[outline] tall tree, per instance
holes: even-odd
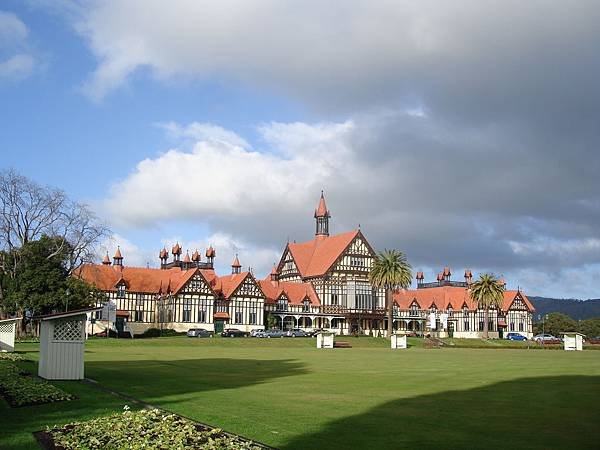
[[[397,250],[387,250],[387,249],[377,255],[375,259],[369,275],[371,284],[379,288],[385,288],[387,313],[388,317],[388,337],[391,337],[393,330],[393,292],[399,289],[405,289],[409,287],[412,281],[411,267],[407,260],[405,254]]]
[[[478,280],[471,284],[470,289],[470,295],[473,301],[478,305],[479,309],[483,309],[484,313],[484,338],[489,339],[489,309],[499,309],[503,303],[504,287],[494,275],[488,274],[481,274]]]
[[[109,234],[108,228],[99,221],[95,215],[86,205],[70,200],[64,192],[58,189],[42,186],[12,170],[0,171],[0,249],[3,253],[0,263],[0,272],[5,282],[3,285],[14,283],[25,255],[24,248],[32,241],[40,240],[44,236],[53,238],[45,243],[52,245],[45,256],[49,261],[60,255],[61,261],[68,276],[83,263],[92,261],[96,243]],[[4,291],[0,285],[0,305],[3,301]]]
[[[83,281],[70,276],[66,267],[65,261],[70,251],[67,245],[60,245],[54,242],[57,238],[43,236],[38,240],[30,241],[17,250],[21,256],[18,269],[14,277],[3,277],[1,281],[5,295],[2,306],[6,312],[22,316],[39,314],[59,310],[76,309],[93,304],[98,296],[98,291]],[[54,252],[57,247],[62,247],[63,251],[59,253]],[[1,253],[0,257],[7,257],[6,253]]]

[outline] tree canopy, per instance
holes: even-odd
[[[369,276],[371,284],[377,287],[384,288],[386,292],[386,303],[388,315],[388,336],[391,336],[393,329],[393,291],[408,288],[412,281],[411,265],[409,264],[405,254],[397,250],[385,250],[376,256],[372,267]]]
[[[61,190],[41,185],[11,170],[0,171],[0,314],[37,314],[55,310],[73,309],[89,304],[91,288],[82,281],[71,277],[73,271],[84,263],[92,261],[96,244],[110,233],[108,228],[101,223],[87,205],[73,201]]]
[[[469,289],[472,300],[477,303],[478,307],[484,311],[484,338],[488,339],[489,319],[489,309],[497,309],[502,306],[504,291],[504,287],[494,275],[488,274],[481,274],[478,280],[471,284]]]

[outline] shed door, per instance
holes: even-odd
[[[216,333],[221,333],[224,329],[224,321],[222,320],[216,320],[214,324],[215,332]]]

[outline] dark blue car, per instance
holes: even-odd
[[[506,337],[507,340],[509,340],[524,341],[528,339],[524,336],[518,333],[508,333]]]

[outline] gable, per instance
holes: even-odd
[[[231,296],[248,297],[258,297],[262,298],[265,297],[263,292],[252,276],[248,275]]]
[[[280,261],[277,271],[282,277],[299,274],[299,270],[293,255],[289,248],[289,244],[285,250]]]
[[[375,254],[368,244],[359,232],[339,257],[331,270],[343,272],[355,271],[368,273],[372,267]]]
[[[181,293],[185,293],[202,294],[210,295],[213,293],[212,290],[204,278],[199,272],[190,278],[190,279],[180,290]]]

